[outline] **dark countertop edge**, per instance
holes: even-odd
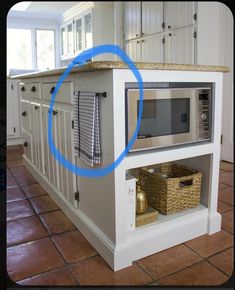
[[[173,64],[167,63],[169,64],[158,63],[136,62],[135,64],[138,69],[143,70],[159,70],[182,71],[188,71],[211,72],[229,72],[229,67],[225,66],[205,65],[199,65],[177,64]],[[80,68],[76,67],[71,70],[71,74],[79,72],[84,72],[99,71],[115,69],[128,69],[128,66],[122,62],[118,61],[94,61],[87,64]],[[18,75],[9,78],[13,79],[36,78],[37,77],[51,76],[60,75],[65,71],[66,67],[57,68],[45,71],[40,71]]]

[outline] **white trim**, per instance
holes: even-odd
[[[7,146],[16,145],[24,144],[23,143],[23,138],[22,137],[18,137],[10,138],[8,136],[7,141]]]

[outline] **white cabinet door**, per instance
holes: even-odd
[[[161,36],[157,35],[155,36],[154,36],[143,39],[141,44],[142,46],[142,60],[140,61],[147,62],[158,62],[162,63],[163,61],[163,44],[162,40],[164,38]]]
[[[14,113],[14,101],[15,103],[14,95],[12,91],[13,89],[13,85],[11,81],[9,80],[7,80],[7,135],[8,137],[12,136],[11,137],[15,135],[15,125],[14,118],[15,120]]]
[[[124,4],[124,8],[125,14],[124,12],[125,34],[125,39],[127,40],[132,39],[138,37],[140,37],[141,29],[141,2],[138,2],[134,1],[132,2],[125,2]]]
[[[130,58],[134,61],[139,62],[137,61],[141,61],[141,40],[132,40],[134,41],[130,41],[126,42],[126,52]]]
[[[195,3],[190,1],[177,1],[173,2],[164,2],[164,22],[167,29],[173,29],[190,25],[194,23],[193,19]]]
[[[43,149],[42,120],[42,108],[41,104],[37,103],[31,102],[30,106],[30,110],[32,135],[32,151],[33,153],[32,160],[34,164],[39,171],[44,174],[44,164],[43,153]]]
[[[163,21],[163,2],[159,2],[155,1],[149,2],[146,1],[142,2],[142,36],[145,35],[157,33],[163,31],[162,25]]]
[[[194,64],[194,43],[195,39],[193,37],[194,30],[191,26],[187,28],[180,29],[173,31],[172,31],[165,36],[164,60],[165,63],[171,63],[190,64]]]

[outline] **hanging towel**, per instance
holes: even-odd
[[[79,157],[92,167],[96,164],[101,164],[101,150],[100,137],[99,114],[99,100],[95,93],[83,92],[77,91],[75,95],[74,100],[74,143],[75,153],[77,153]]]

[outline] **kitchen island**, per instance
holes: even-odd
[[[20,86],[22,121],[24,144],[24,160],[27,167],[42,186],[50,195],[92,245],[115,271],[131,265],[133,261],[189,240],[204,234],[213,234],[221,229],[221,216],[217,211],[218,185],[220,153],[222,91],[223,73],[228,71],[228,67],[143,63],[135,63],[140,71],[144,83],[209,83],[213,85],[213,95],[211,125],[211,139],[204,142],[132,152],[128,154],[116,169],[108,175],[98,178],[89,178],[78,176],[64,168],[52,155],[48,146],[47,126],[48,120],[48,111],[53,89],[65,68],[17,76],[21,81]],[[91,62],[80,68],[74,68],[61,86],[56,96],[53,114],[53,138],[56,148],[71,162],[82,168],[91,168],[74,151],[74,128],[73,123],[74,91],[95,92],[106,92],[106,98],[100,98],[100,129],[102,149],[102,163],[95,168],[103,168],[116,160],[126,146],[126,86],[137,82],[134,76],[123,62]],[[176,161],[181,164],[199,170],[202,174],[202,185],[200,197],[200,205],[196,208],[184,210],[174,214],[167,215],[159,214],[159,219],[155,222],[143,226],[130,229],[127,226],[128,206],[126,188],[126,175],[129,170],[145,166],[163,163],[169,161]]]

